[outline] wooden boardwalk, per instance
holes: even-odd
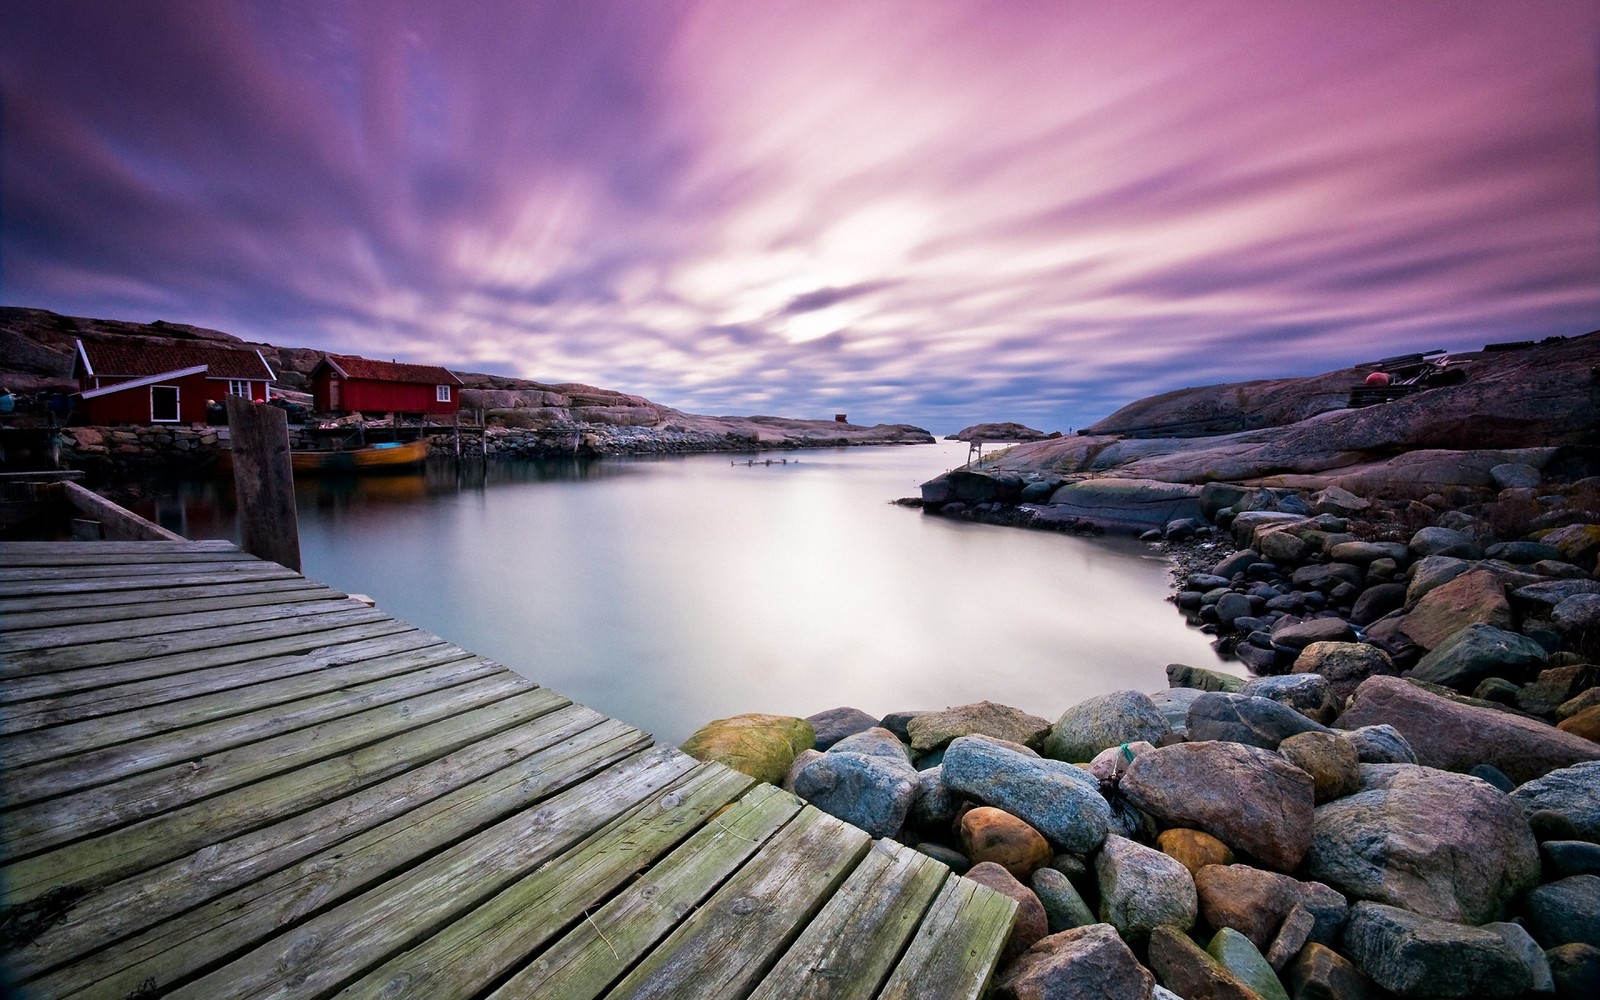
[[[654,744],[650,737],[336,591],[219,542],[0,542],[0,888],[6,905],[2,959],[16,996],[44,998],[493,998],[550,997],[960,998],[981,996],[1011,923],[1015,903],[898,844],[876,841],[774,787]]]

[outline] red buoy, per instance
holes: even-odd
[[[1369,386],[1388,386],[1391,382],[1391,376],[1384,372],[1373,372],[1366,377],[1365,384]]]

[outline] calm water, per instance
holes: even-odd
[[[965,444],[788,453],[789,465],[733,465],[728,455],[554,463],[507,463],[461,477],[448,465],[410,476],[303,482],[297,498],[305,573],[338,588],[372,595],[380,607],[597,709],[677,742],[709,719],[756,711],[803,715],[846,704],[876,714],[991,699],[1051,718],[1086,696],[1123,688],[1163,689],[1167,662],[1219,665],[1207,642],[1166,603],[1166,565],[1140,544],[958,523],[887,504],[965,457]],[[131,506],[191,538],[235,537],[230,484],[185,483],[174,496]]]

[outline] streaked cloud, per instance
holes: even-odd
[[[1014,419],[1051,429],[1084,425],[1138,395],[1179,386],[1318,370],[1408,348],[1456,348],[1600,327],[1600,129],[1597,7],[1588,0],[1541,0],[1538,16],[1495,0],[1443,4],[1211,2],[768,2],[392,3],[17,0],[0,11],[0,81],[5,103],[0,186],[0,301],[82,314],[202,323],[252,338],[604,385],[691,410],[907,420],[945,430],[980,419]]]

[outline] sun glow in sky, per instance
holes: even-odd
[[[622,389],[691,411],[910,421],[944,432],[978,420],[1018,420],[1049,430],[1084,425],[1137,396],[1180,386],[1319,371],[1384,354],[1589,331],[1600,325],[1600,9],[1596,0],[1281,3],[1274,0],[858,0],[479,0],[256,0],[11,0],[0,8],[0,302],[108,318],[192,322],[254,339]]]

